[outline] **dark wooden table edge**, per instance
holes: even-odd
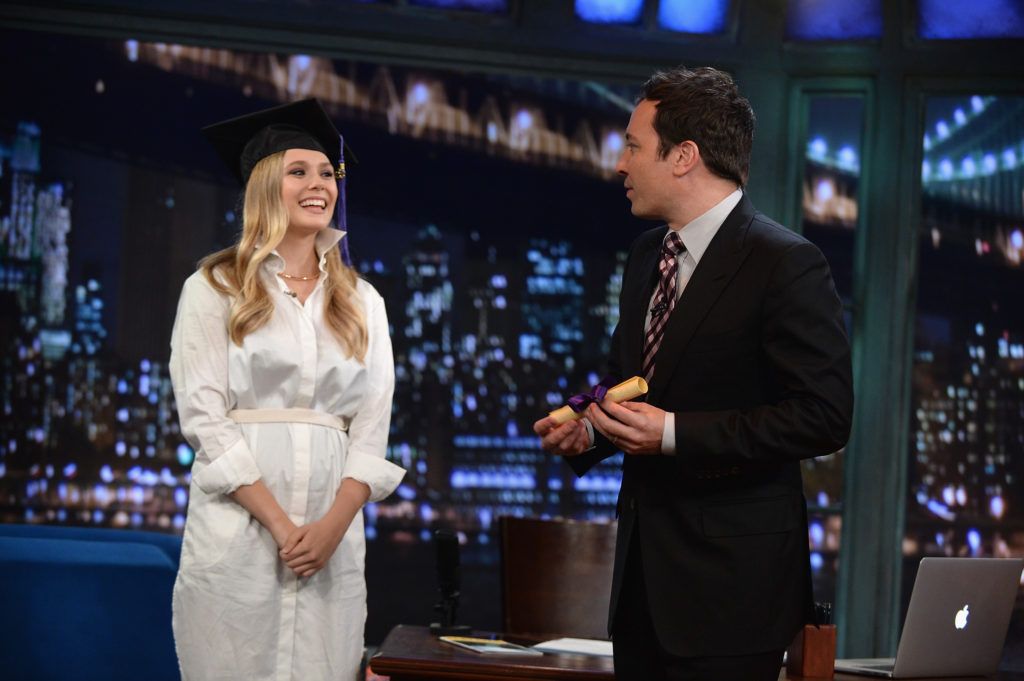
[[[411,629],[420,629],[414,626],[398,625],[388,634],[377,653],[369,661],[369,666],[373,673],[398,678],[429,678],[472,681],[500,681],[512,679],[535,681],[611,681],[615,678],[612,669],[582,669],[578,667],[581,661],[593,657],[581,655],[560,655],[544,654],[546,659],[557,665],[556,659],[564,659],[567,664],[556,666],[532,666],[529,661],[539,659],[531,656],[490,654],[486,655],[455,649],[451,651],[454,657],[450,660],[438,660],[421,657],[393,656],[388,654],[389,643]]]

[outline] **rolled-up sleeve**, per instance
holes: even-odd
[[[349,428],[349,445],[342,478],[350,478],[365,483],[370,489],[369,501],[380,501],[392,493],[402,481],[406,470],[385,459],[389,431],[395,380],[392,350],[384,302],[380,295],[363,281],[359,286],[364,288],[364,298],[367,316],[368,344],[366,363],[369,376],[368,392]]]
[[[180,298],[172,335],[169,367],[183,435],[196,453],[193,469],[193,480],[202,491],[209,494],[229,494],[242,485],[252,484],[260,478],[260,471],[238,425],[227,416],[230,406],[227,357],[229,338],[227,329],[230,301],[214,289],[200,271],[186,279]]]

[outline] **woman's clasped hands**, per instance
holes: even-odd
[[[335,552],[348,529],[347,525],[333,519],[328,516],[301,526],[295,526],[289,519],[288,526],[272,534],[279,548],[279,556],[288,568],[301,578],[310,577],[324,567]]]

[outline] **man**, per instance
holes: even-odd
[[[743,681],[776,680],[784,651],[812,610],[806,515],[799,460],[838,451],[848,439],[853,403],[849,344],[829,267],[817,247],[757,212],[741,190],[747,179],[755,116],[729,75],[711,68],[679,69],[654,74],[645,84],[627,128],[625,149],[617,164],[635,215],[668,223],[642,234],[631,246],[620,296],[620,320],[612,339],[609,369],[616,380],[640,374],[650,382],[646,402],[591,404],[584,420],[557,426],[547,417],[534,424],[545,450],[564,456],[578,475],[617,451],[625,452],[618,511],[619,526],[609,620],[618,679],[686,679]]]

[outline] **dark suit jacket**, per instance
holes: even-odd
[[[662,646],[679,656],[739,655],[785,648],[810,614],[811,598],[806,511],[799,461],[839,450],[848,440],[853,404],[850,352],[840,304],[827,262],[816,246],[757,212],[745,196],[725,221],[704,254],[668,322],[647,397],[648,403],[675,413],[676,456],[625,456],[619,503],[619,528],[611,602],[610,628],[621,589],[625,559],[631,541],[639,541],[651,616]],[[640,374],[646,309],[657,278],[656,265],[666,226],[644,232],[631,247],[620,296],[620,321],[613,335],[609,365],[612,375],[622,378]],[[616,451],[599,433],[594,451],[566,459],[578,475]]]

